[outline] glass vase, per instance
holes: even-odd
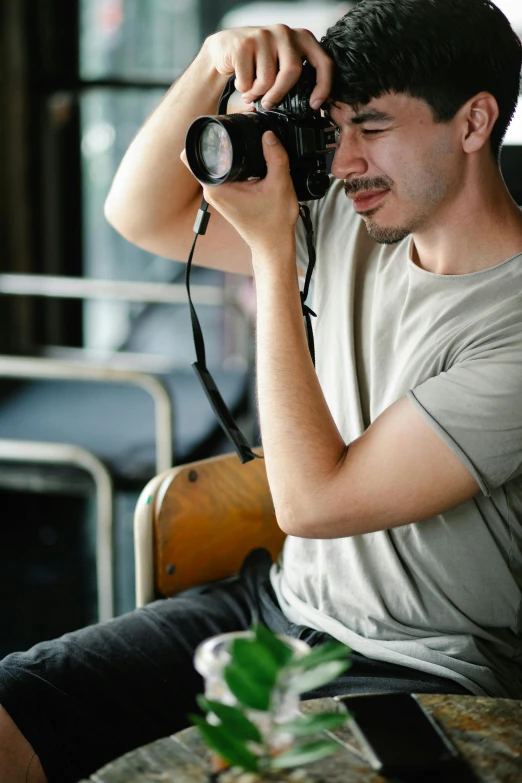
[[[219,634],[204,641],[195,651],[194,662],[195,668],[204,677],[205,695],[207,699],[217,701],[230,706],[237,706],[237,699],[230,690],[224,678],[224,669],[232,661],[231,646],[236,639],[250,639],[255,637],[250,630]],[[291,720],[299,715],[299,695],[287,687],[287,682],[279,680],[273,688],[268,712],[248,708],[245,715],[258,727],[265,744],[274,756],[291,746],[294,737],[288,732],[283,732],[276,727]],[[283,635],[277,636],[293,650],[296,659],[305,656],[310,651],[310,647],[304,641]],[[210,713],[206,718],[210,722],[218,723],[218,719]],[[254,670],[251,677],[255,677]]]

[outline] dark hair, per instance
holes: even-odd
[[[321,43],[336,64],[331,98],[356,108],[388,92],[404,93],[428,102],[435,122],[448,122],[467,101],[481,91],[490,92],[497,100],[500,112],[492,132],[490,142],[493,155],[498,159],[503,138],[515,111],[519,93],[522,44],[503,13],[490,0],[363,0],[329,29]]]

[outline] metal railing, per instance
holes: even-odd
[[[0,377],[10,378],[91,381],[119,383],[135,385],[141,387],[151,395],[155,406],[156,472],[162,472],[173,464],[172,428],[172,403],[168,392],[161,380],[156,376],[136,371],[84,363],[37,357],[0,356]]]
[[[185,286],[180,284],[106,280],[30,274],[7,274],[0,274],[0,294],[41,296],[54,298],[87,299],[103,299],[155,303],[186,304],[188,300]],[[226,288],[206,285],[195,285],[190,289],[194,304],[220,306],[234,303],[229,296]]]

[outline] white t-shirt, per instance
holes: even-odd
[[[316,237],[317,261],[314,282],[316,370],[327,402],[346,444],[357,438],[383,410],[405,395],[476,478],[482,491],[468,502],[429,520],[368,534],[337,539],[304,539],[287,536],[281,560],[272,569],[271,580],[283,610],[291,621],[324,631],[366,656],[453,679],[478,695],[522,697],[522,253],[492,268],[467,275],[437,275],[418,268],[410,258],[411,237],[391,247],[373,242],[344,193],[342,181],[334,181],[325,199],[310,204]],[[307,264],[303,233],[298,228],[298,259]]]

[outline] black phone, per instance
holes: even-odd
[[[370,766],[381,775],[407,780],[441,780],[448,781],[453,778],[452,772],[458,775],[458,780],[476,780],[453,744],[413,694],[394,693],[336,697],[349,711],[348,723]]]

